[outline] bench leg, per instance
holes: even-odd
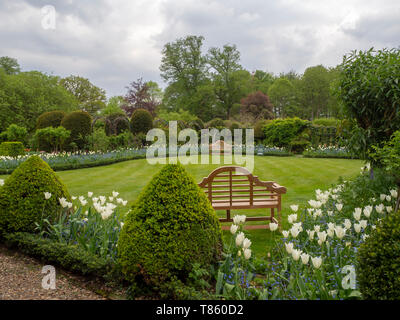
[[[230,220],[231,219],[230,214],[230,210],[226,210],[226,214],[228,215],[226,215],[228,220]]]

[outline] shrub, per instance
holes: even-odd
[[[264,130],[264,126],[271,122],[270,120],[266,120],[265,119],[257,121],[254,127],[254,137],[256,141],[263,140],[266,138]]]
[[[312,121],[312,124],[322,126],[332,127],[336,127],[339,123],[339,120],[335,118],[317,118]]]
[[[7,141],[18,142],[24,143],[27,136],[27,129],[24,127],[19,126],[15,124],[11,124],[7,129],[5,132],[5,136],[6,134]]]
[[[306,120],[302,120],[298,118],[289,118],[285,119],[277,119],[272,121],[264,127],[264,132],[266,137],[265,142],[267,145],[271,145],[281,147],[289,147],[291,142],[297,137],[309,126],[309,122]]]
[[[205,194],[197,185],[180,164],[168,164],[157,174],[156,174],[140,195],[128,216],[121,232],[118,244],[119,256],[122,270],[130,281],[156,286],[164,281],[168,281],[175,277],[185,281],[191,270],[192,264],[198,262],[204,267],[217,262],[221,248],[221,231],[218,219]]]
[[[133,134],[143,133],[147,134],[148,131],[153,128],[153,120],[152,116],[149,111],[148,111],[144,109],[136,109],[133,113],[131,119],[131,129]]]
[[[134,140],[134,136],[133,136],[132,132],[128,131],[130,132],[125,131],[120,134],[115,136],[115,135],[109,137],[109,146],[111,150],[115,150],[121,148],[126,148],[132,145]],[[140,134],[138,135],[143,135],[141,134]]]
[[[25,150],[23,144],[20,142],[2,142],[0,145],[0,155],[5,156],[15,157],[26,154],[25,153]]]
[[[61,124],[62,119],[65,117],[66,113],[62,111],[49,111],[51,112],[46,112],[41,115],[37,118],[36,125],[36,129],[42,129],[48,127],[53,127],[55,128],[60,126]]]
[[[63,150],[62,149],[65,143],[70,136],[70,131],[61,126],[56,128],[52,127],[47,127],[42,129],[38,129],[35,133],[34,138],[34,142],[38,149],[50,152]]]
[[[66,188],[46,162],[37,156],[32,156],[24,162],[8,177],[0,191],[0,230],[8,232],[23,231],[30,232],[34,231],[35,226],[35,222],[39,222],[42,218],[46,218],[52,221],[61,208],[58,199],[63,197],[69,200],[69,195]],[[47,201],[44,196],[44,192],[49,192],[53,195]]]
[[[225,125],[224,120],[223,120],[219,118],[215,118],[207,123],[206,126],[208,128],[213,128],[220,129],[225,128]]]
[[[61,122],[61,126],[62,126],[71,132],[70,138],[66,142],[67,145],[72,143],[75,144],[78,149],[83,149],[84,145],[85,147],[86,137],[91,134],[92,123],[92,119],[89,113],[82,111],[75,111],[65,116]]]
[[[39,259],[48,264],[51,263],[57,264],[67,270],[85,275],[96,276],[100,276],[106,279],[111,273],[116,271],[112,263],[91,253],[76,245],[68,245],[64,243],[56,242],[49,239],[42,238],[38,235],[21,232],[10,234],[5,234],[5,243],[8,248],[16,248],[24,253]]]
[[[290,142],[290,151],[297,154],[302,154],[305,150],[310,144],[311,143],[307,140],[303,138],[297,138],[299,139],[295,139]]]
[[[129,119],[124,115],[119,113],[115,113],[110,115],[105,118],[105,131],[107,135],[107,136],[114,135],[118,135],[125,131],[129,131],[130,129],[130,124]]]
[[[90,150],[95,151],[101,151],[105,152],[105,151],[109,150],[110,142],[110,137],[107,136],[103,128],[97,128],[99,129],[95,129],[88,139],[88,142],[90,146]]]
[[[364,299],[373,299],[396,300],[400,299],[400,279],[399,275],[400,263],[400,216],[398,212],[390,214],[385,218],[381,222],[360,247],[357,256],[357,272],[360,289]]]

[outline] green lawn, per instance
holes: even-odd
[[[305,204],[309,199],[313,198],[315,189],[326,189],[335,184],[340,176],[348,179],[358,174],[363,161],[358,160],[336,159],[319,159],[296,157],[286,157],[256,156],[253,174],[258,176],[262,180],[272,180],[287,188],[287,193],[282,198],[282,216],[286,218],[291,204]],[[96,195],[109,195],[114,190],[119,192],[122,198],[129,200],[129,204],[133,203],[144,186],[149,182],[153,175],[159,171],[162,165],[149,165],[145,159],[122,162],[107,166],[67,171],[56,172],[67,186],[72,195],[86,195],[88,191],[92,191]],[[266,254],[271,244],[271,232],[267,230],[251,230],[249,236],[253,243],[252,248],[257,254]],[[214,169],[224,164],[186,165],[188,172],[194,177],[196,182],[200,182],[202,178],[208,175]],[[266,214],[265,210],[249,210],[245,211],[238,211],[239,214],[254,215]],[[283,219],[284,229],[287,224],[286,219]],[[218,212],[218,215],[223,216],[226,212]],[[228,237],[229,231],[223,232]],[[7,176],[0,176],[4,180]]]

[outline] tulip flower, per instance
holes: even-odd
[[[353,227],[354,225],[354,229],[356,233],[360,233],[361,231],[361,225],[359,224],[354,224]]]
[[[343,204],[342,203],[338,203],[337,202],[336,207],[339,212],[342,210],[343,206]]]
[[[2,179],[0,179],[0,186],[3,186],[4,184],[4,180]]]
[[[398,197],[398,193],[397,190],[393,189],[394,190],[390,190],[391,195],[393,198],[397,198]]]
[[[336,236],[340,239],[341,239],[345,236],[346,230],[346,229],[340,226],[336,226],[335,229]]]
[[[304,253],[303,252],[300,256],[301,258],[301,260],[304,265],[308,264],[310,256],[308,254]]]
[[[48,192],[44,192],[44,195],[46,200],[50,199],[52,194]]]
[[[271,232],[272,230],[272,232],[277,230],[278,226],[278,224],[276,223],[270,223],[269,226]]]
[[[286,230],[282,231],[282,235],[286,238],[288,238],[289,234],[289,231],[284,231]]]
[[[320,257],[311,257],[312,263],[314,267],[314,268],[319,269],[322,263],[322,258]]]
[[[300,206],[296,205],[291,205],[290,207],[292,211],[297,212],[298,211],[298,207]]]
[[[302,252],[301,250],[293,249],[292,252],[292,256],[295,261],[298,261],[300,257],[300,255]]]
[[[251,255],[251,250],[249,249],[245,249],[244,252],[244,256],[246,260],[250,259]]]
[[[245,236],[243,232],[240,232],[236,237],[236,238],[235,242],[237,246],[241,246],[243,242],[243,241],[245,238]]]
[[[386,209],[387,212],[390,213],[394,210],[393,209],[391,206],[387,206]]]
[[[285,243],[286,250],[288,254],[291,254],[293,249],[293,243],[289,242],[291,243]]]
[[[248,249],[251,245],[251,241],[247,238],[245,238],[242,243],[243,250],[244,249]]]
[[[352,224],[351,225],[351,221],[349,219],[345,219],[344,224],[344,225],[346,229],[350,229]]]
[[[230,232],[233,234],[235,234],[237,232],[238,228],[238,226],[234,224],[232,224],[230,228]]]
[[[383,201],[386,199],[386,195],[384,194],[380,194],[380,200]]]
[[[360,208],[355,208],[355,212],[354,210],[353,215],[355,219],[355,220],[359,221],[361,217],[362,209]]]

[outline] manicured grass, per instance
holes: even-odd
[[[339,176],[348,179],[357,175],[363,162],[359,160],[335,159],[324,159],[291,157],[256,156],[253,174],[258,176],[262,180],[268,181],[272,180],[287,188],[287,193],[282,198],[282,214],[283,228],[287,227],[287,221],[286,217],[290,212],[289,205],[294,204],[304,205],[309,199],[314,198],[314,190],[318,188],[322,190],[327,189],[338,180]],[[143,188],[161,168],[161,164],[149,165],[145,159],[117,163],[106,166],[68,171],[57,172],[57,174],[67,186],[72,195],[87,195],[87,191],[92,191],[96,195],[110,195],[113,190],[118,191],[121,197],[129,201],[128,206],[133,203]],[[266,230],[249,230],[253,251],[257,254],[265,255],[271,247],[272,241],[271,231]],[[194,177],[195,181],[199,182],[215,168],[224,165],[222,160],[220,164],[195,165],[191,164],[186,166],[187,171]],[[236,213],[251,216],[266,214],[266,210],[254,210],[232,211],[231,216]],[[228,238],[230,233],[226,230],[223,234]],[[226,212],[218,212],[218,216],[224,216]],[[7,176],[0,176],[4,180]]]

